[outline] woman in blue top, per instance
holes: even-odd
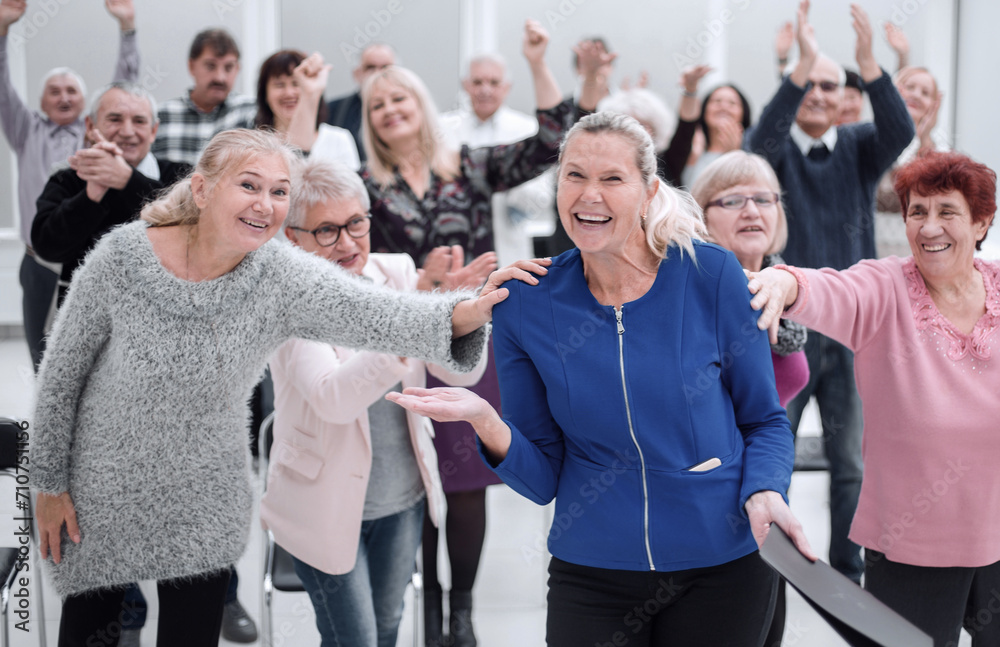
[[[693,200],[657,179],[653,142],[634,118],[606,112],[585,117],[568,134],[560,150],[557,206],[561,221],[577,248],[556,258],[536,286],[509,282],[510,298],[494,310],[494,340],[505,419],[501,419],[487,403],[463,389],[410,389],[389,398],[419,413],[438,419],[466,419],[476,428],[484,458],[508,485],[540,505],[556,499],[555,516],[548,543],[551,554],[547,633],[548,645],[616,644],[643,645],[760,645],[769,622],[776,579],[756,553],[772,521],[781,525],[808,558],[816,559],[784,499],[792,471],[793,445],[787,419],[778,401],[767,339],[758,333],[741,266],[731,252],[701,241],[701,212]]]

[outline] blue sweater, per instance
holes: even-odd
[[[828,158],[818,161],[804,156],[790,136],[790,130],[806,92],[786,78],[773,98],[763,111],[757,126],[748,134],[746,149],[766,158],[775,170],[782,186],[788,225],[788,244],[783,254],[787,264],[807,267],[844,269],[864,259],[875,257],[874,228],[874,196],[878,181],[914,137],[914,126],[905,105],[887,73],[883,72],[882,76],[866,86],[874,113],[874,122],[837,126],[837,143]]]
[[[661,264],[655,281],[648,293],[622,307],[620,328],[613,307],[599,305],[587,286],[578,249],[559,255],[537,287],[510,280],[510,296],[494,309],[494,341],[505,419],[513,434],[509,453],[493,470],[510,486],[539,505],[556,499],[556,517],[547,542],[552,555],[579,565],[628,570],[677,570],[721,564],[757,550],[742,505],[758,490],[787,491],[793,462],[793,442],[784,410],[778,403],[767,336],[756,328],[757,313],[750,308],[746,280],[734,254],[712,244],[696,243],[697,264],[674,249]],[[722,465],[707,471],[690,471],[691,467],[717,457]]]

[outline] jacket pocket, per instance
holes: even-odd
[[[279,467],[289,469],[310,480],[314,480],[318,475],[324,464],[324,459],[318,455],[300,446],[296,446],[282,441],[275,441],[271,453],[271,463]]]

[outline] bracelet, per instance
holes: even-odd
[[[122,30],[121,31],[121,35],[124,36],[130,36],[135,34],[137,29],[133,28],[132,29]]]
[[[689,92],[686,88],[681,91],[682,96],[687,97],[692,97],[692,98],[697,96],[697,92]]]

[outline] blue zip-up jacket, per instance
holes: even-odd
[[[742,506],[753,492],[772,489],[786,495],[795,451],[788,421],[778,401],[767,335],[757,328],[744,275],[734,254],[712,244],[695,243],[697,262],[673,248],[660,266],[654,285],[644,296],[623,306],[620,327],[614,307],[600,305],[588,289],[578,249],[559,255],[536,287],[515,280],[505,283],[511,295],[494,309],[494,345],[501,388],[503,416],[513,435],[509,453],[493,470],[512,488],[538,504],[556,500],[555,521],[547,539],[550,552],[562,560],[581,565],[612,569],[672,571],[723,564],[757,550]],[[706,471],[691,471],[691,467],[718,458],[722,465]]]

